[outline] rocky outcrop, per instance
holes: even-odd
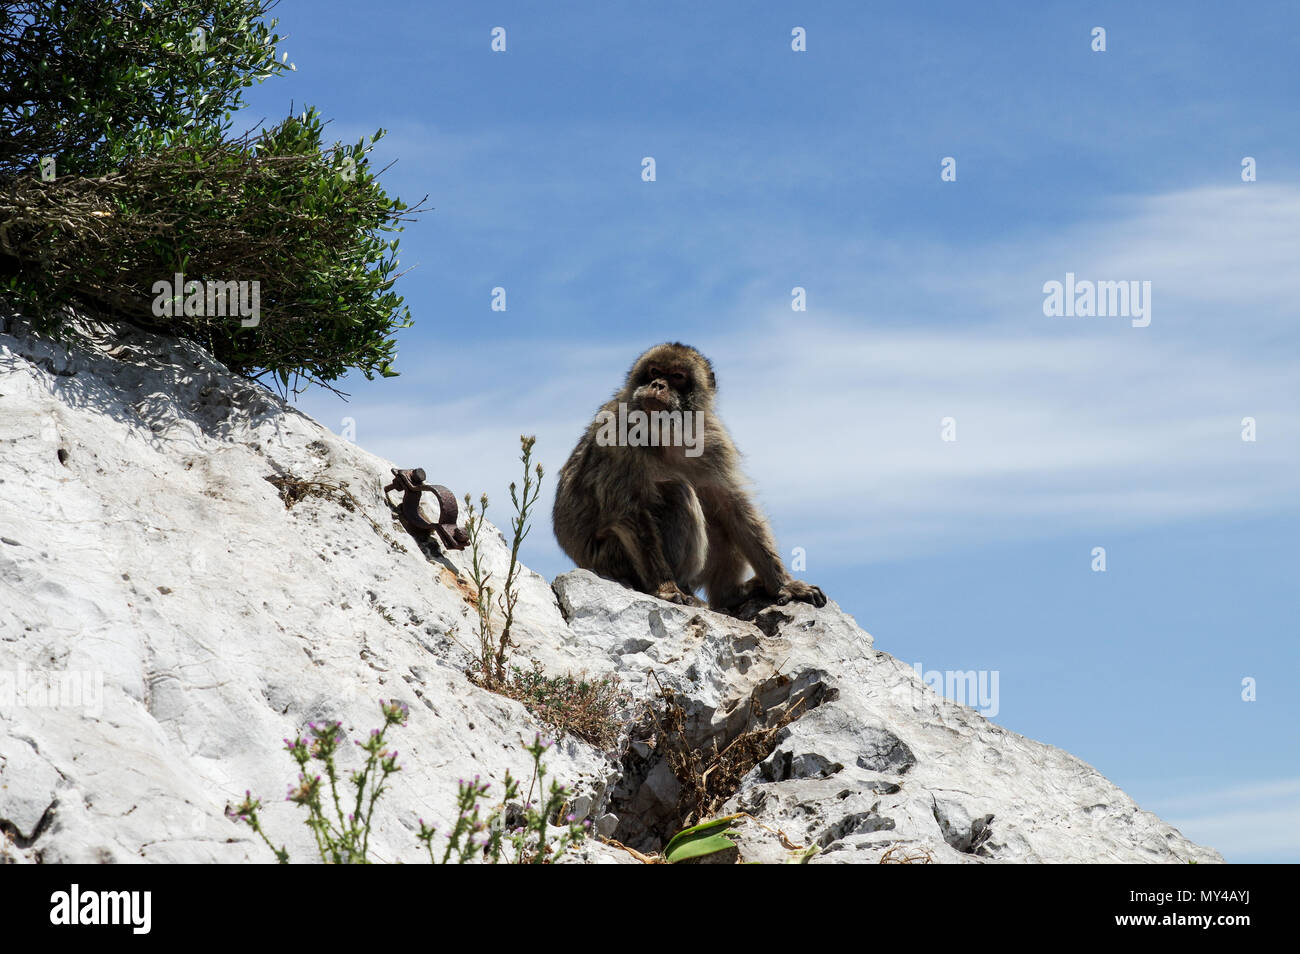
[[[909,666],[872,647],[872,638],[833,605],[819,611],[803,604],[762,608],[750,623],[633,594],[581,570],[560,576],[554,583],[574,643],[593,655],[604,653],[623,677],[662,705],[661,684],[683,711],[688,744],[704,754],[721,753],[747,733],[773,726],[763,757],[740,777],[720,813],[747,812],[754,823],[737,825],[743,858],[779,862],[790,854],[785,842],[820,846],[815,862],[878,862],[883,855],[940,861],[1101,862],[1174,862],[1222,860],[1139,807],[1092,767],[1063,751],[998,727],[973,710],[937,696]],[[616,836],[648,848],[676,830],[680,786],[660,751],[632,746],[612,800],[620,821]]]
[[[230,374],[195,345],[84,323],[79,340],[65,345],[34,337],[20,319],[8,318],[0,333],[0,815],[11,859],[46,861],[244,862],[272,860],[270,852],[222,814],[251,788],[267,801],[266,827],[300,861],[315,858],[298,809],[279,798],[296,773],[280,741],[313,720],[338,719],[355,736],[378,724],[378,698],[407,702],[411,722],[394,736],[404,770],[392,781],[372,843],[385,861],[418,861],[417,820],[450,821],[458,777],[528,775],[523,743],[548,730],[518,703],[478,688],[467,679],[476,622],[465,584],[467,554],[420,546],[396,524],[381,492],[392,465],[344,441],[256,385]],[[617,674],[636,698],[625,739],[609,752],[566,738],[547,757],[551,770],[582,793],[574,807],[623,845],[653,851],[698,807],[733,814],[743,860],[783,861],[816,844],[813,863],[895,861],[1221,861],[1136,805],[1094,769],[1058,749],[1016,735],[936,695],[835,606],[749,607],[746,620],[664,603],[578,570],[549,582],[526,572],[516,626],[516,659],[535,659],[551,673]],[[575,861],[635,863],[632,853],[593,841]],[[489,568],[503,577],[509,550],[493,530],[484,545]],[[313,481],[316,488],[287,504],[275,480]]]

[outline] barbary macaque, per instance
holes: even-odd
[[[731,609],[753,596],[765,596],[782,605],[794,599],[824,607],[827,598],[818,587],[792,579],[780,559],[769,524],[747,493],[733,442],[714,409],[717,382],[710,362],[696,349],[676,342],[653,347],[637,359],[620,390],[603,406],[560,472],[553,511],[554,532],[563,550],[579,566],[676,604],[704,605],[694,592],[702,586],[713,609]]]

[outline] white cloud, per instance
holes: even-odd
[[[1230,861],[1294,861],[1300,857],[1300,779],[1285,779],[1189,795],[1180,795],[1156,799],[1142,806],[1160,815],[1194,841],[1213,846]]]
[[[971,311],[999,316],[979,325],[938,321],[930,305],[911,327],[882,326],[854,313],[797,315],[779,308],[741,333],[723,329],[692,341],[713,358],[719,376],[721,408],[784,543],[818,549],[818,560],[851,564],[973,543],[1222,515],[1294,510],[1300,498],[1300,358],[1292,325],[1300,295],[1300,189],[1208,189],[1143,200],[1121,217],[977,254],[949,274],[943,292],[963,295]],[[459,491],[485,489],[499,497],[515,475],[518,433],[537,433],[540,452],[553,476],[589,419],[651,336],[630,332],[624,341],[592,346],[506,342],[444,356],[456,374],[385,385],[386,406],[358,401],[359,441],[378,453],[425,469]],[[1041,315],[1041,283],[1068,270],[1098,278],[1154,280],[1156,303],[1152,327],[1134,328],[1120,319],[1050,319]],[[923,285],[928,267],[894,275],[896,286]],[[1258,420],[1258,441],[1241,441],[1241,418]],[[957,421],[957,442],[940,441],[940,419]]]
[[[1281,185],[1240,183],[1183,190],[1154,196],[1117,196],[1098,209],[1096,218],[1065,229],[1045,229],[1033,237],[1021,235],[952,259],[962,263],[945,283],[948,288],[967,295],[974,288],[1012,324],[1039,313],[1041,283],[1073,270],[1079,278],[1151,281],[1155,305],[1152,331],[1157,338],[1177,336],[1247,341],[1261,331],[1282,332],[1292,344],[1299,338],[1295,320],[1300,314],[1300,187]]]

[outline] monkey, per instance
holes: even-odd
[[[578,566],[675,604],[706,606],[694,593],[703,587],[711,609],[733,610],[751,597],[763,595],[782,605],[794,600],[822,607],[828,600],[820,588],[792,578],[781,561],[770,526],[747,492],[736,448],[714,408],[718,382],[711,363],[696,349],[675,341],[652,347],[635,360],[621,388],[603,405],[559,473],[553,509],[553,527],[559,545]],[[661,424],[660,430],[640,428],[636,425],[647,420]],[[666,429],[671,440],[654,440]],[[747,568],[756,574],[746,582]]]

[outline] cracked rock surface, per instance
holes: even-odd
[[[418,546],[393,519],[381,492],[393,466],[334,434],[248,380],[232,375],[196,345],[82,323],[80,339],[66,345],[35,337],[19,318],[0,321],[0,858],[44,862],[269,862],[270,851],[222,814],[250,789],[265,801],[265,828],[298,862],[316,859],[298,809],[281,798],[297,772],[280,741],[313,720],[339,719],[353,738],[379,724],[378,698],[402,700],[411,708],[410,724],[392,735],[402,766],[376,812],[375,857],[418,862],[417,818],[448,827],[458,779],[478,775],[498,789],[506,771],[527,779],[530,760],[522,745],[547,729],[518,703],[473,686],[466,677],[476,620],[463,583],[469,554]],[[1222,860],[1138,806],[1094,769],[1059,749],[1022,737],[937,696],[836,606],[751,607],[749,621],[665,603],[576,570],[553,581],[525,571],[515,631],[517,660],[535,659],[550,673],[617,674],[641,703],[641,718],[622,746],[608,752],[565,738],[547,756],[550,772],[580,793],[571,808],[629,847],[652,852],[682,823],[685,786],[671,764],[666,696],[680,715],[674,738],[696,755],[701,769],[760,729],[764,743],[737,777],[724,780],[717,813],[744,813],[734,824],[742,861],[780,862],[815,844],[812,863],[876,862],[885,854],[954,862],[1209,862]],[[346,488],[356,506],[309,495],[288,509],[268,477],[320,481]],[[487,568],[502,579],[509,554],[504,538],[490,526],[484,533]],[[635,864],[629,852],[591,841],[573,861]]]

